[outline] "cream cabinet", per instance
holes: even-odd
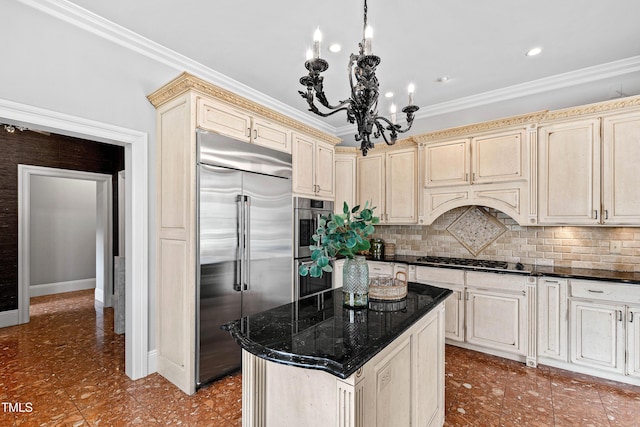
[[[539,165],[540,169],[539,204],[539,224],[604,225],[640,225],[640,188],[637,184],[637,166],[640,161],[640,113],[634,112],[544,125],[540,128]]]
[[[638,165],[640,165],[640,113],[636,112],[631,114],[617,115],[604,118],[602,124],[603,141],[602,204],[601,222],[610,225],[640,224],[640,185],[638,185]]]
[[[570,321],[572,338],[571,343],[571,363],[621,374],[625,373],[625,348],[623,319],[625,310],[625,306],[621,304],[575,300],[571,300],[570,305],[571,317]]]
[[[334,209],[335,213],[343,213],[343,207],[345,201],[350,209],[356,205],[356,158],[357,156],[355,152],[342,152],[336,151],[335,156],[335,165],[334,169],[335,181],[335,202]]]
[[[294,134],[292,151],[293,161],[293,194],[332,200],[334,196],[334,147],[313,138],[304,135]]]
[[[251,114],[246,111],[218,101],[206,98],[199,98],[197,105],[197,123],[200,128],[213,131],[236,139],[291,153],[291,130],[270,120]]]
[[[482,288],[467,288],[466,325],[467,335],[466,342],[493,349],[521,355],[525,355],[526,330],[526,322],[525,297],[524,293],[508,293]]]
[[[538,344],[537,342],[538,356],[542,358],[549,358],[565,362],[568,360],[568,321],[567,290],[568,286],[567,279],[554,278],[548,277],[543,277],[538,279],[537,286],[538,309],[537,324]]]
[[[445,338],[450,341],[460,342],[464,342],[465,338],[464,332],[465,328],[465,291],[464,287],[465,281],[465,272],[461,270],[432,267],[417,266],[415,269],[415,281],[419,283],[427,284],[452,290],[453,294],[445,301]]]
[[[628,357],[627,364],[627,375],[640,378],[640,306],[627,307],[626,317],[627,321],[627,353]]]
[[[528,224],[531,216],[528,208],[530,204],[530,132],[520,126],[519,128],[469,136],[464,138],[422,143],[420,147],[421,152],[422,200],[420,223],[431,224],[437,217],[456,207],[471,205],[488,206],[503,211],[522,224]]]
[[[461,185],[484,184],[524,179],[526,171],[526,148],[524,144],[526,135],[524,130],[518,130],[474,137],[438,143],[430,144],[424,148],[425,156],[425,187],[454,186]]]
[[[370,152],[366,157],[360,155],[357,159],[357,204],[363,206],[368,201],[370,205],[376,207],[375,213],[383,224],[417,224],[418,203],[417,194],[417,150],[414,146],[408,148],[398,148]]]
[[[640,309],[640,286],[627,284],[575,279],[570,282],[570,324],[571,363],[586,368],[585,372],[597,375],[603,372],[636,378],[635,383],[640,384],[637,380],[639,376],[638,341],[639,334],[636,317]]]
[[[591,225],[599,223],[600,195],[600,119],[587,119],[569,122],[542,126],[539,130],[539,224],[574,224]]]

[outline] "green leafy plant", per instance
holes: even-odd
[[[310,246],[312,263],[307,265],[301,265],[298,272],[301,276],[322,277],[323,272],[332,272],[330,259],[339,255],[352,259],[359,251],[367,251],[370,247],[370,241],[366,238],[375,232],[374,225],[379,223],[379,218],[373,215],[374,207],[369,208],[367,201],[364,207],[359,213],[360,205],[356,206],[350,209],[345,201],[342,214],[332,214],[320,217],[317,230],[311,239],[316,243]]]

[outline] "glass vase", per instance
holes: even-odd
[[[348,307],[360,308],[368,307],[369,278],[368,265],[364,256],[356,256],[352,259],[346,258],[343,271],[343,304]]]

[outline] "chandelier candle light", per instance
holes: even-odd
[[[407,125],[404,130],[396,121],[396,105],[391,105],[391,120],[378,115],[379,82],[375,74],[376,68],[382,60],[377,56],[372,54],[372,39],[373,31],[367,24],[367,1],[364,0],[364,18],[363,39],[359,44],[359,54],[351,54],[348,65],[349,79],[351,90],[350,98],[340,102],[334,106],[329,103],[323,89],[323,77],[321,73],[327,70],[329,66],[328,62],[320,57],[321,34],[319,28],[315,30],[313,49],[307,51],[305,66],[309,74],[300,78],[300,83],[307,87],[307,91],[299,91],[300,95],[306,100],[309,106],[309,110],[323,117],[327,117],[341,111],[345,111],[348,123],[356,123],[358,132],[355,136],[355,140],[361,142],[360,148],[363,155],[367,155],[368,150],[375,148],[370,137],[378,138],[382,136],[386,144],[391,145],[395,144],[399,133],[407,132],[411,128],[415,112],[419,110],[419,106],[413,105],[414,85],[410,84],[408,89],[409,101],[407,106],[402,109],[406,116]],[[331,111],[326,113],[321,111],[315,103],[316,97],[320,104]],[[389,137],[385,132],[389,130]]]

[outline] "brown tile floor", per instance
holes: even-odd
[[[22,410],[29,410],[25,403],[30,402],[31,412],[11,412],[5,404],[0,407],[0,426],[127,426],[132,425],[237,426],[241,424],[241,375],[230,376],[201,389],[193,396],[187,396],[156,373],[135,382],[124,375],[124,338],[113,333],[113,310],[94,306],[92,290],[65,294],[33,298],[31,302],[31,323],[24,325],[0,329],[0,403],[23,403]],[[522,364],[454,347],[446,346],[446,426],[640,426],[640,388],[603,380],[546,367],[531,369]]]

